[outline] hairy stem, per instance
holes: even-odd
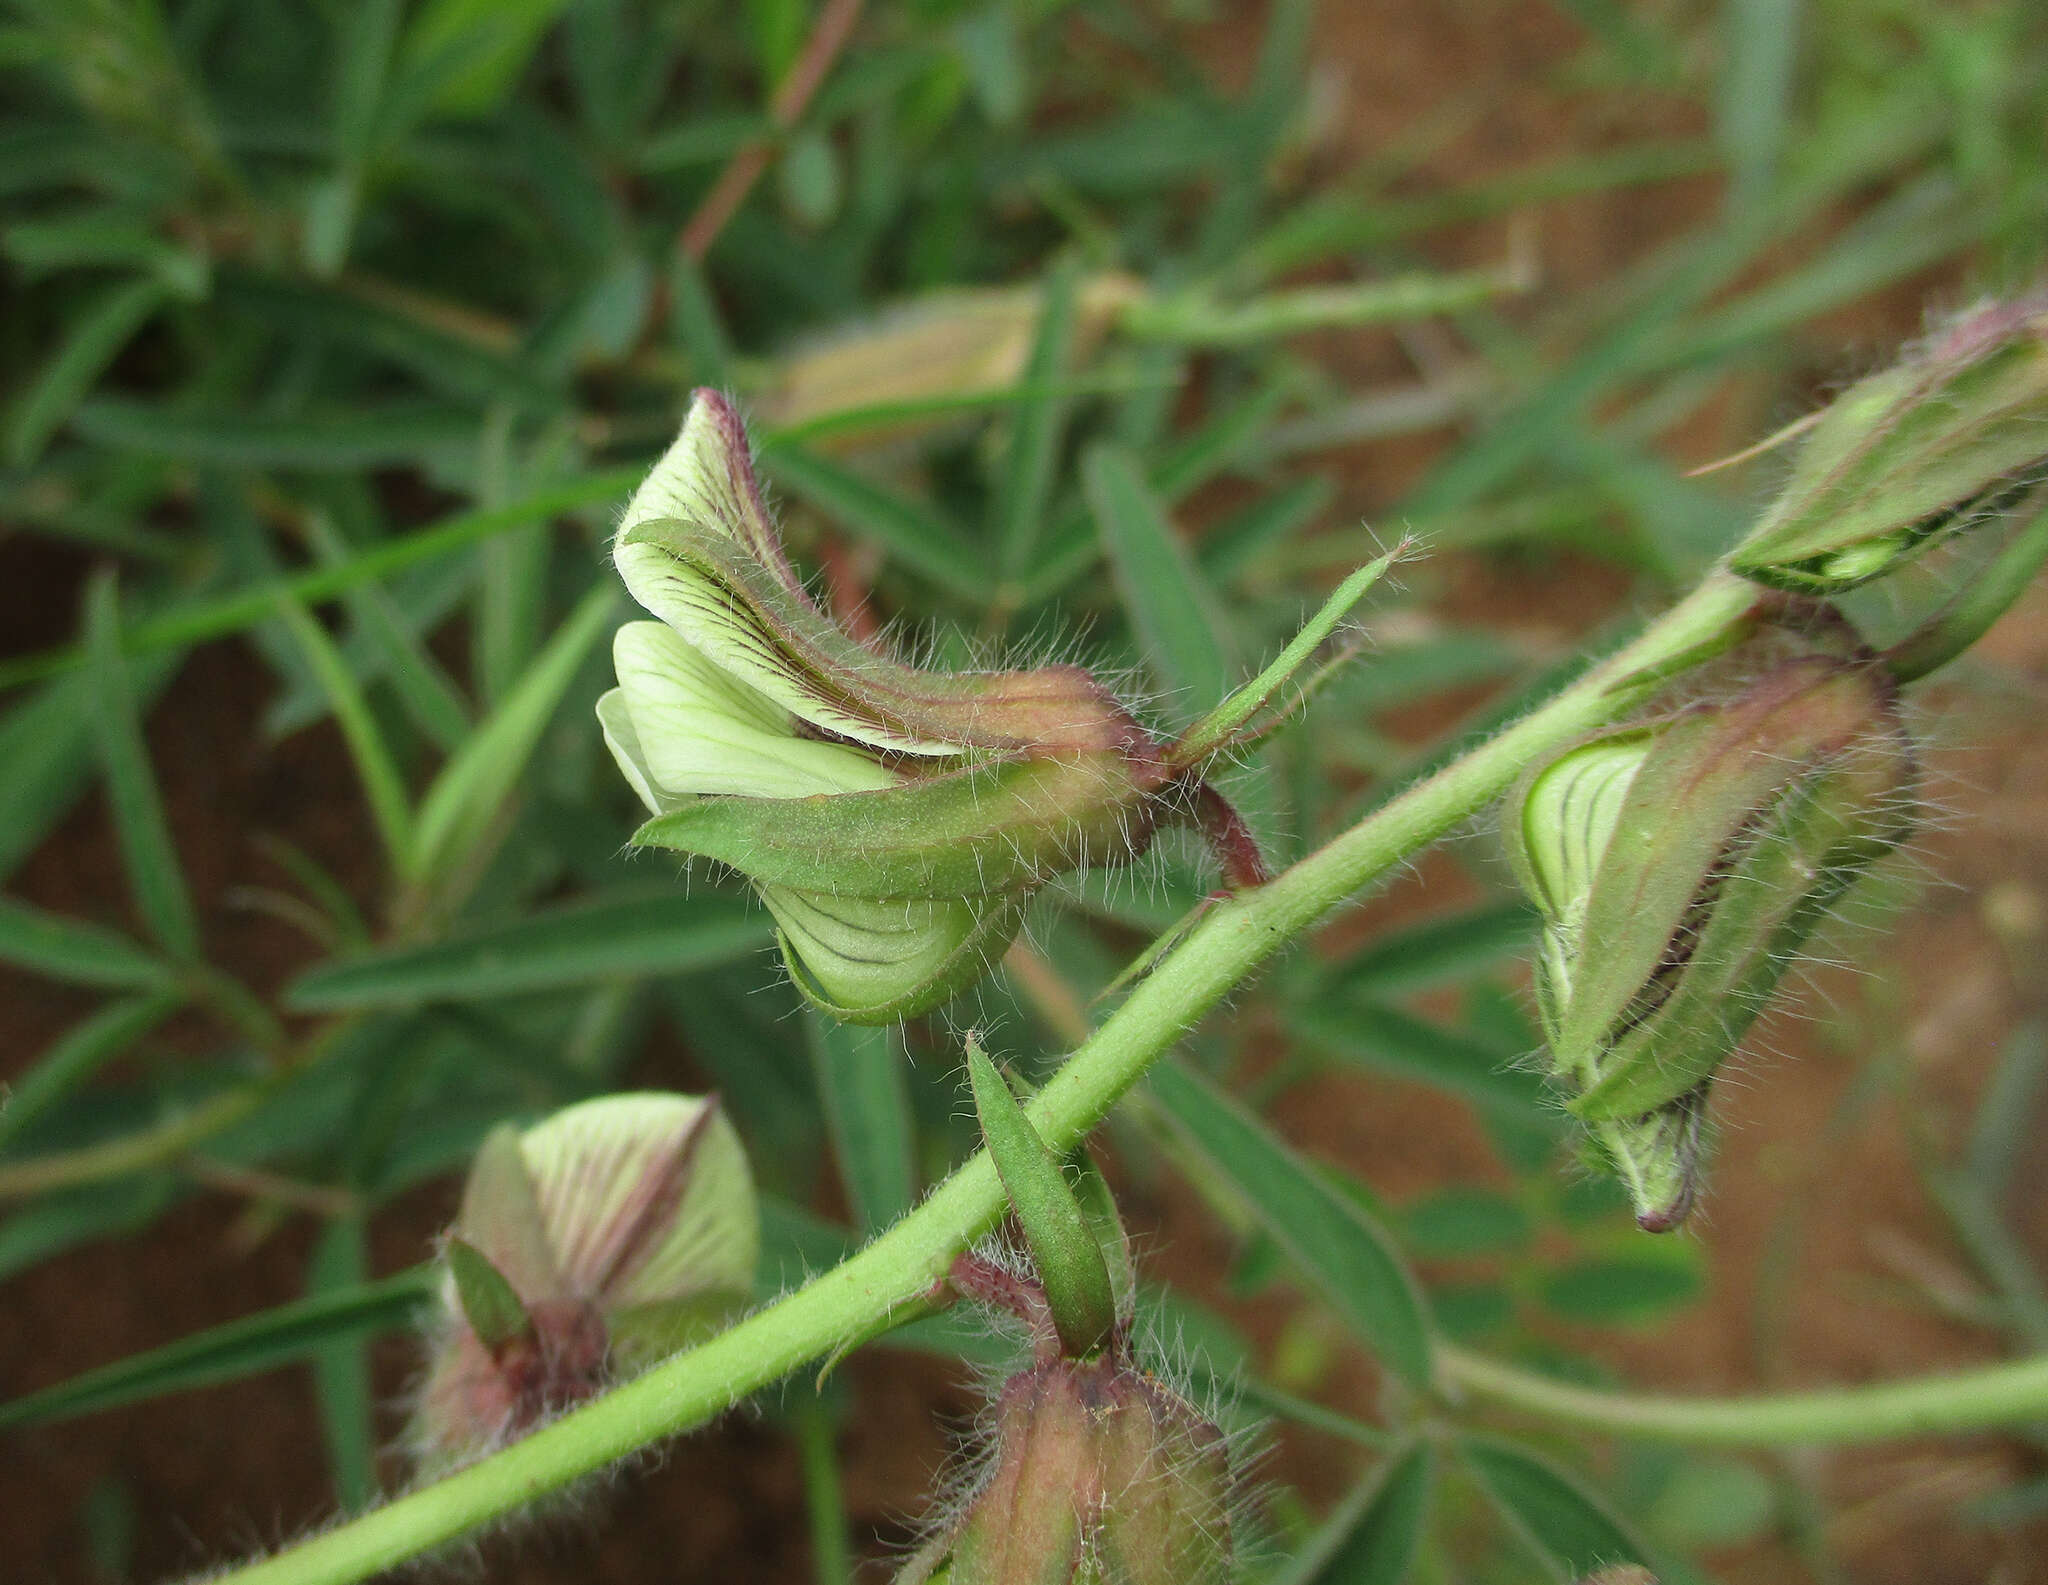
[[[849,1259],[731,1328],[485,1459],[280,1553],[220,1577],[240,1585],[317,1585],[358,1580],[431,1549],[668,1436],[702,1424],[807,1362],[866,1335],[945,1276],[956,1254],[997,1222],[1005,1201],[987,1154],[978,1152],[935,1189],[918,1208]],[[1748,628],[1755,591],[1718,571],[1629,645],[1543,706],[1393,800],[1265,885],[1216,903],[1049,1080],[1028,1109],[1032,1122],[1055,1152],[1075,1147],[1154,1063],[1277,950],[1500,795],[1530,759],[1626,712],[1657,684],[1727,647]]]

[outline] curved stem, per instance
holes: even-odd
[[[1858,1442],[1988,1429],[2048,1418],[2048,1354],[1962,1372],[1863,1386],[1749,1397],[1703,1398],[1637,1395],[1600,1391],[1565,1384],[1440,1341],[1436,1349],[1440,1376],[1446,1385],[1555,1422],[1637,1438],[1732,1447]]]
[[[945,1276],[954,1256],[997,1221],[1005,1201],[987,1155],[978,1152],[935,1189],[918,1208],[859,1252],[758,1313],[485,1459],[349,1522],[217,1579],[235,1585],[342,1585],[398,1564],[670,1435],[700,1425],[807,1362],[870,1333]],[[1278,949],[1500,795],[1530,759],[1624,713],[1659,682],[1723,649],[1745,630],[1755,597],[1749,585],[1718,571],[1625,648],[1542,707],[1407,791],[1264,886],[1215,904],[1048,1082],[1028,1109],[1032,1122],[1056,1153],[1075,1147],[1149,1067]]]

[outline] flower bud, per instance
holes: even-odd
[[[1961,317],[1895,366],[1852,385],[1821,413],[1801,446],[1789,480],[1731,560],[1735,572],[1791,592],[1830,594],[1885,574],[1938,537],[1985,513],[2002,510],[2032,481],[2048,451],[2048,297],[1983,305]]]
[[[949,1529],[896,1577],[899,1585],[942,1577],[951,1585],[1225,1585],[1231,1577],[1232,1472],[1224,1435],[1185,1400],[1116,1352],[1085,1362],[1058,1357],[1014,1376],[1002,1389],[993,1414],[993,1452],[982,1475]]]
[[[1703,1088],[1747,1032],[1810,931],[1861,870],[1903,838],[1909,818],[1916,773],[1889,676],[1878,664],[1810,652],[1779,661],[1732,699],[1697,704],[1665,722],[1602,734],[1531,770],[1512,797],[1505,827],[1510,861],[1544,921],[1536,968],[1537,1001],[1554,1069],[1600,1154],[1628,1184],[1642,1225],[1662,1231],[1681,1222],[1693,1199]]]
[[[413,1438],[423,1467],[432,1472],[489,1450],[591,1394],[617,1374],[630,1372],[716,1328],[750,1298],[758,1250],[758,1217],[750,1170],[736,1135],[714,1099],[642,1092],[606,1097],[572,1106],[522,1134],[508,1124],[489,1134],[474,1161],[446,1251],[443,1315],[415,1418]]]
[[[1055,875],[1082,865],[1123,863],[1143,853],[1162,817],[1191,818],[1217,801],[1192,766],[1171,762],[1129,711],[1083,667],[944,673],[908,666],[856,642],[815,607],[791,569],[761,501],[737,416],[717,393],[700,391],[680,436],[629,505],[614,560],[632,595],[661,621],[628,623],[614,641],[619,686],[601,699],[597,713],[614,757],[653,815],[633,840],[712,859],[748,877],[776,918],[791,979],[814,1002],[849,1022],[887,1023],[934,1006],[978,979],[1014,938],[1031,892]],[[1261,873],[1240,859],[1232,875]]]

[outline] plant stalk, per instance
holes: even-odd
[[[1558,1423],[1593,1431],[1698,1446],[1749,1447],[1867,1442],[1912,1436],[1981,1431],[2035,1420],[2048,1421],[2048,1354],[1964,1371],[1887,1383],[1759,1396],[1718,1398],[1638,1395],[1593,1390],[1549,1379],[1441,1341],[1435,1346],[1440,1378],[1447,1387]]]
[[[943,1280],[955,1256],[998,1221],[1006,1201],[987,1154],[978,1152],[935,1189],[917,1209],[847,1260],[696,1348],[675,1357],[489,1457],[282,1552],[216,1578],[237,1585],[342,1585],[393,1567],[669,1436],[699,1426],[801,1366],[864,1334]],[[1757,593],[1730,574],[1717,571],[1627,646],[1541,707],[1390,802],[1268,883],[1214,905],[1043,1087],[1027,1112],[1055,1153],[1074,1148],[1154,1063],[1277,950],[1499,796],[1531,759],[1625,713],[1664,681],[1728,647],[1749,628]]]

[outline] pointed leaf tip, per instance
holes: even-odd
[[[1069,1357],[1084,1358],[1097,1353],[1115,1333],[1117,1305],[1108,1267],[1095,1231],[1076,1200],[1057,1161],[974,1036],[967,1042],[967,1061],[977,1112],[987,1145],[1037,1268],[1063,1350]]]
[[[461,1311],[482,1344],[494,1352],[505,1344],[532,1333],[531,1317],[511,1284],[485,1254],[474,1245],[458,1237],[449,1238],[446,1249],[447,1262]]]

